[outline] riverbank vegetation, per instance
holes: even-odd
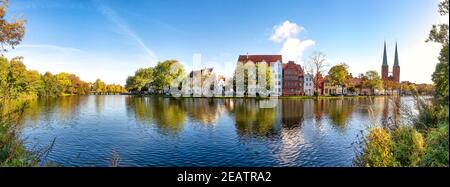
[[[438,63],[432,77],[436,90],[434,97],[430,99],[416,97],[417,113],[412,113],[405,109],[401,111],[406,112],[409,123],[403,122],[402,120],[394,118],[386,125],[375,125],[370,128],[367,135],[362,140],[359,145],[361,146],[354,161],[357,166],[378,167],[413,167],[417,166],[434,167],[449,167],[449,88],[448,76],[449,70],[449,55],[448,51],[449,45],[448,24],[442,24],[438,26],[434,25],[426,42],[436,42],[442,44],[442,47]],[[440,2],[439,11],[442,16],[448,15],[449,11],[449,0]]]

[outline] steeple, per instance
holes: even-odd
[[[398,54],[397,47],[397,43],[396,41],[395,52],[394,66],[399,66]]]
[[[386,46],[386,42],[385,40],[384,45],[383,59],[383,63],[382,66],[388,66],[387,59]]]

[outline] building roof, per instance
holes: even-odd
[[[388,66],[387,58],[386,47],[386,42],[384,42],[384,47],[383,58],[383,62],[382,66]]]
[[[362,79],[360,78],[353,77],[349,78],[349,84],[352,85],[359,85],[362,81]]]
[[[283,70],[289,67],[295,67],[299,74],[300,73],[302,75],[304,74],[303,69],[301,66],[302,65],[297,64],[293,61],[289,61],[288,63],[283,63],[282,66]]]
[[[211,73],[213,70],[213,68],[204,68],[204,69],[192,71],[189,73],[189,77],[192,77],[193,75],[193,73],[205,73],[203,72],[207,73]]]
[[[238,59],[238,62],[246,62],[251,61],[255,63],[258,63],[264,61],[268,63],[272,63],[277,62],[277,61],[282,62],[282,55],[240,55]]]
[[[398,52],[397,49],[397,44],[396,42],[395,51],[394,66],[399,66]]]

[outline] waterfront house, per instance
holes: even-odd
[[[282,83],[283,81],[282,88],[282,95],[285,96],[294,96],[303,95],[304,93],[304,72],[302,68],[299,64],[295,64],[293,61],[289,61],[289,62],[282,65]]]
[[[303,88],[304,90],[304,95],[309,96],[315,95],[314,94],[313,77],[311,74],[304,74],[304,82],[303,80],[304,84]]]
[[[203,96],[203,90],[206,89],[211,88],[211,84],[213,84],[214,83],[209,80],[214,79],[214,77],[213,68],[204,68],[204,69],[192,71],[189,74],[188,78],[185,80],[181,90],[183,96],[195,96],[200,97],[198,96]]]
[[[271,96],[280,96],[282,93],[282,55],[240,55],[238,59],[238,63],[237,68],[248,68],[253,66],[246,66],[247,63],[252,63],[256,65],[260,63],[266,63],[270,68],[270,72],[272,76],[273,74],[274,79],[273,81],[275,85],[272,87],[270,89]],[[257,94],[256,86],[251,82],[253,81],[248,81],[249,86],[248,86],[247,90],[244,90],[245,93],[240,93],[243,91],[240,91],[237,87],[236,91],[236,95],[240,96],[241,95],[255,95]],[[236,80],[237,83],[240,80]]]

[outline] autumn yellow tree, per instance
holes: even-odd
[[[8,7],[8,0],[0,0],[0,53],[7,52],[8,48],[7,49],[8,46],[12,48],[13,48],[19,44],[22,40],[24,36],[25,30],[25,26],[24,28],[25,21],[22,17],[18,18],[12,18],[12,20],[10,23],[5,17],[6,15],[6,11]]]

